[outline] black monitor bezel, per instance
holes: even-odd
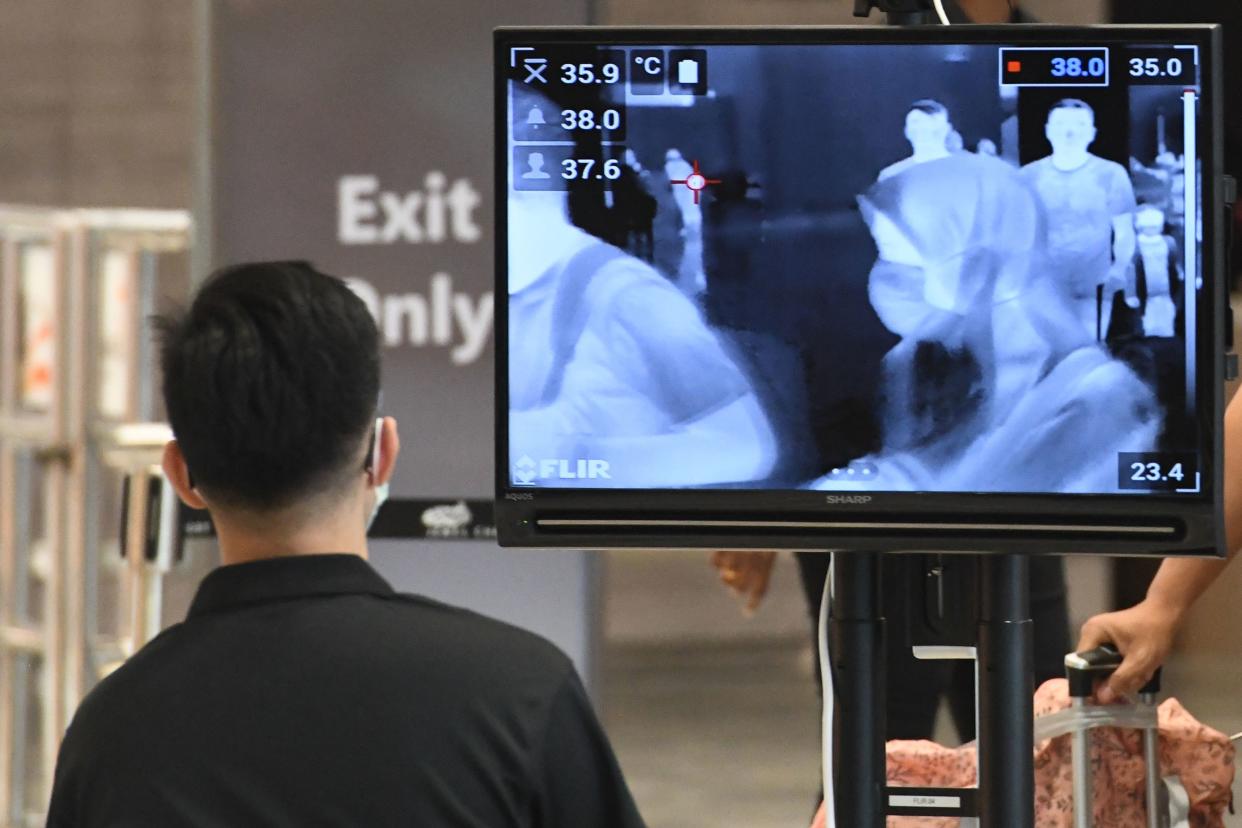
[[[496,278],[495,328],[496,346],[496,520],[501,545],[585,548],[626,547],[712,548],[724,544],[739,548],[771,547],[773,539],[760,533],[733,536],[637,534],[603,537],[593,534],[545,535],[531,529],[538,514],[649,514],[656,503],[660,514],[692,516],[713,514],[784,515],[840,515],[843,509],[858,515],[994,515],[997,519],[1028,514],[1133,519],[1138,505],[1144,514],[1159,514],[1181,522],[1187,529],[1176,541],[1144,548],[1122,542],[1092,542],[1089,553],[1134,555],[1223,555],[1223,425],[1227,295],[1224,252],[1222,34],[1220,25],[1007,26],[817,26],[740,28],[726,27],[504,27],[494,30],[495,228]],[[791,490],[579,489],[511,486],[507,434],[508,241],[507,230],[508,153],[507,62],[511,45],[820,45],[987,44],[1025,46],[1077,45],[1192,44],[1201,48],[1202,136],[1203,273],[1212,290],[1204,295],[1212,330],[1199,339],[1196,359],[1216,381],[1199,383],[1198,411],[1211,412],[1210,420],[1201,416],[1203,445],[1211,446],[1211,457],[1202,457],[1203,494],[1072,494],[871,492],[868,504],[827,505],[824,492]],[[953,541],[907,538],[901,547],[970,552],[990,551],[988,540]],[[1075,551],[1064,543],[1016,543],[1001,551],[1065,553]],[[811,535],[785,537],[784,548],[821,548],[824,539]],[[890,545],[861,537],[847,548],[884,549]]]

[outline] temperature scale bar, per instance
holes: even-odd
[[[1193,413],[1196,402],[1196,365],[1197,297],[1199,274],[1199,193],[1199,182],[1197,152],[1197,105],[1198,95],[1195,89],[1186,89],[1183,94],[1184,178],[1184,239],[1183,243],[1185,267],[1183,280],[1184,294],[1184,321],[1186,357],[1186,403],[1188,410]]]

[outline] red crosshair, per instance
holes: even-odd
[[[699,204],[700,194],[708,185],[720,184],[722,180],[716,179],[708,179],[700,172],[699,163],[696,158],[692,163],[693,167],[693,171],[687,178],[678,180],[671,180],[670,184],[683,184],[693,192],[695,205]]]

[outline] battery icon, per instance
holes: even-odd
[[[677,95],[688,95],[700,96],[708,94],[708,52],[704,49],[675,49],[669,51],[668,72],[670,93]]]
[[[699,65],[697,61],[692,59],[683,59],[678,62],[677,67],[677,81],[679,84],[692,86],[698,84],[700,75]]]

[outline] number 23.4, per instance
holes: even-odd
[[[1130,464],[1132,472],[1131,480],[1136,481],[1159,482],[1168,479],[1179,481],[1184,480],[1184,473],[1181,463],[1176,463],[1168,470],[1167,475],[1163,473],[1159,463],[1145,463],[1135,462]]]

